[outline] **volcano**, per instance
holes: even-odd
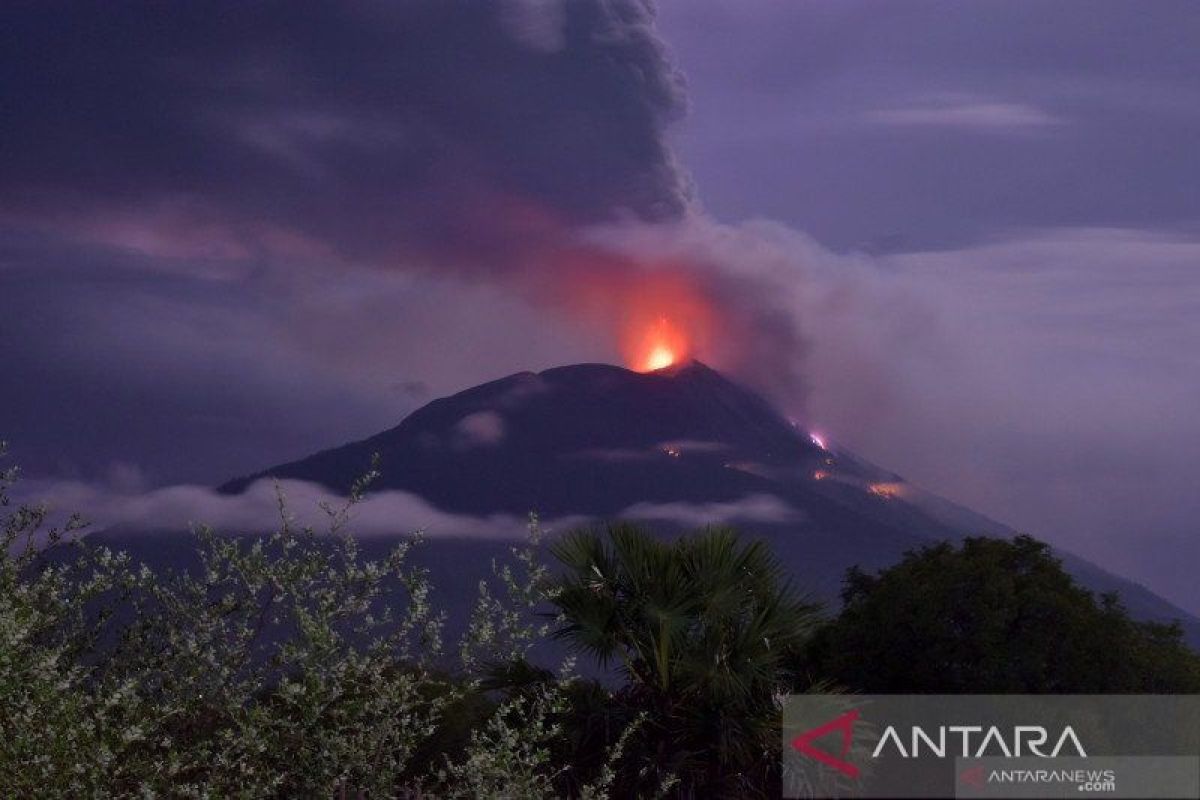
[[[784,417],[763,398],[696,360],[643,374],[603,364],[583,364],[512,375],[427,404],[389,431],[225,483],[219,491],[238,494],[265,477],[308,481],[344,493],[378,453],[381,477],[375,488],[412,492],[443,511],[474,515],[538,513],[542,518],[639,519],[666,535],[707,523],[727,523],[768,542],[799,584],[826,600],[836,598],[845,570],[853,565],[870,570],[892,565],[908,550],[935,542],[977,535],[1011,537],[1016,531],[910,484],[901,477],[822,441]],[[1092,591],[1119,593],[1134,617],[1181,621],[1192,644],[1200,644],[1200,621],[1150,591],[1071,554],[1058,551],[1066,567]],[[497,551],[495,542],[439,537],[429,542],[434,569],[445,579],[473,585]]]

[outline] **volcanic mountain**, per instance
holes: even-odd
[[[972,535],[1013,536],[1014,530],[918,488],[842,449],[831,448],[782,416],[761,397],[696,360],[645,374],[607,365],[585,364],[517,374],[431,402],[385,432],[223,484],[221,493],[239,493],[261,478],[297,479],[345,492],[378,453],[381,478],[374,488],[409,491],[444,511],[472,515],[539,513],[543,518],[644,519],[665,534],[708,523],[729,522],[748,534],[765,538],[802,586],[827,599],[835,598],[846,567],[873,569],[890,565],[915,546]],[[1180,619],[1192,644],[1200,644],[1200,621],[1140,586],[1068,553],[1058,552],[1068,569],[1091,590],[1119,592],[1134,617],[1161,620]],[[442,579],[474,585],[496,552],[496,543],[442,536],[429,542],[434,568]]]

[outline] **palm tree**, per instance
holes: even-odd
[[[567,534],[552,545],[552,552],[566,568],[550,595],[563,620],[555,633],[578,651],[596,658],[602,665],[619,667],[627,682],[615,698],[633,712],[644,711],[649,719],[632,750],[641,756],[652,781],[669,772],[679,779],[678,796],[743,796],[767,791],[777,764],[779,740],[779,695],[789,683],[786,666],[817,624],[818,608],[796,593],[785,580],[781,566],[762,541],[743,542],[731,528],[711,528],[671,542],[660,540],[634,525],[610,525],[606,536],[588,530]]]

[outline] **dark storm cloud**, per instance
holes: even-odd
[[[186,249],[190,242],[227,257],[281,251],[288,256],[336,253],[355,260],[460,252],[474,255],[549,225],[604,221],[624,214],[649,221],[678,217],[687,203],[687,184],[662,139],[663,128],[683,111],[681,84],[652,28],[652,9],[642,0],[486,3],[457,0],[388,3],[367,1],[346,3],[19,3],[5,7],[0,79],[5,87],[5,141],[0,153],[0,209],[9,219],[66,228],[87,237]],[[478,266],[502,268],[505,260],[492,257]]]

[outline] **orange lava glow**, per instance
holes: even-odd
[[[875,495],[887,499],[891,499],[903,495],[903,484],[895,482],[889,482],[887,483],[873,483],[868,486],[869,491]]]
[[[702,357],[720,367],[739,346],[735,328],[716,303],[713,287],[700,280],[693,265],[666,260],[651,265],[597,248],[582,247],[552,251],[555,283],[537,287],[548,301],[571,314],[573,321],[609,335],[621,363],[633,370],[651,372]]]
[[[673,364],[676,360],[674,352],[665,346],[658,346],[650,352],[645,363],[645,369],[651,371],[665,368]]]
[[[639,371],[648,372],[666,368],[685,359],[690,351],[687,337],[665,317],[660,317],[657,321],[649,326],[639,335],[635,334],[631,337],[634,341],[627,346],[627,357],[633,367]]]
[[[714,330],[715,311],[708,300],[683,275],[667,273],[647,276],[626,294],[619,332],[619,344],[624,361],[632,369],[647,372],[663,369],[695,357],[698,352],[706,352],[710,331]]]

